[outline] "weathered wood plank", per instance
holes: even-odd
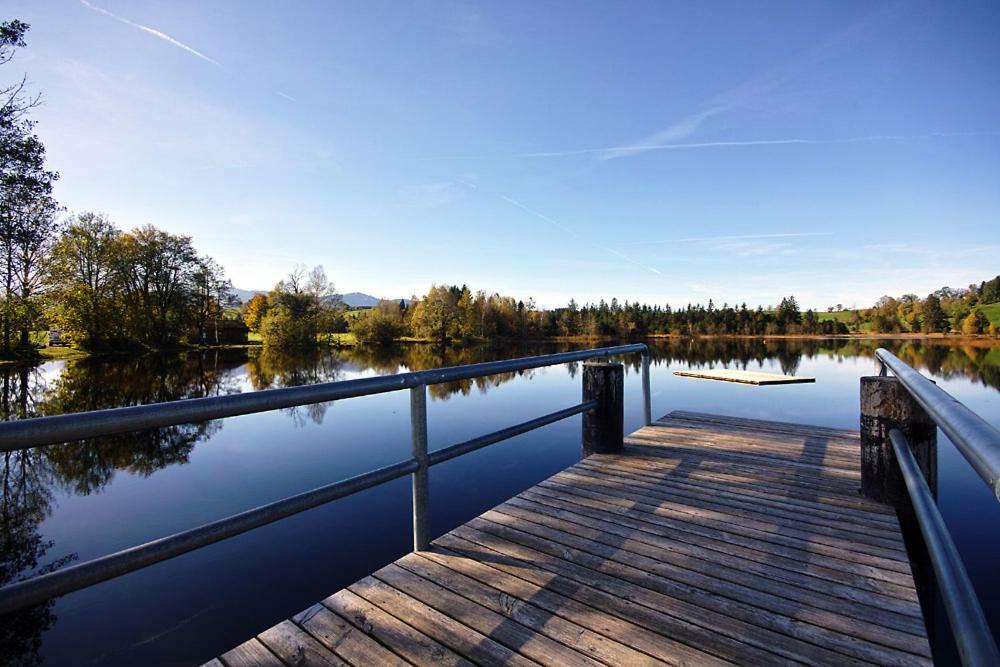
[[[667,418],[681,419],[706,424],[724,424],[741,428],[771,433],[788,432],[807,434],[820,434],[837,437],[859,440],[860,436],[857,431],[789,422],[749,418],[681,410],[675,410],[668,414]]]
[[[344,667],[348,664],[292,622],[286,620],[258,635],[257,639],[281,659],[284,663],[298,667]]]
[[[843,430],[675,411],[628,436],[623,453],[593,455],[435,540],[430,550],[406,556],[218,658],[213,667],[253,665],[549,664],[726,664],[929,665],[930,651],[897,518],[891,509],[858,496],[861,443],[856,433]]]
[[[867,535],[878,536],[900,546],[898,522],[869,521],[864,517],[813,506],[804,506],[788,499],[784,502],[769,497],[757,495],[739,488],[735,492],[730,486],[688,482],[667,477],[657,478],[626,469],[607,465],[595,465],[584,462],[571,468],[574,473],[599,479],[606,479],[648,490],[663,493],[677,499],[690,498],[709,498],[715,505],[745,511],[764,511],[772,515],[794,519],[798,517],[804,522],[837,527]]]
[[[793,573],[775,573],[771,586],[766,576],[747,573],[755,568],[748,562],[743,573],[737,566],[740,559],[726,559],[711,555],[706,550],[696,555],[682,553],[674,554],[667,540],[648,541],[616,536],[628,534],[628,530],[609,530],[608,524],[591,521],[592,531],[582,524],[572,523],[550,515],[531,513],[532,520],[517,523],[517,527],[533,534],[542,532],[533,528],[533,524],[558,527],[574,535],[641,556],[647,556],[669,567],[662,568],[670,579],[721,595],[725,595],[779,613],[804,620],[808,619],[816,625],[904,648],[910,647],[913,636],[923,633],[917,602],[902,603],[897,599],[852,588],[823,585],[813,586],[799,580],[800,586],[784,581]],[[497,508],[497,512],[513,512],[517,518],[526,518],[512,506],[506,504]]]
[[[236,647],[219,657],[220,661],[227,667],[284,667],[282,662],[258,640],[254,638]]]
[[[848,583],[860,578],[887,582],[903,587],[912,587],[912,578],[909,574],[833,558],[805,549],[798,549],[768,542],[742,538],[737,534],[729,534],[667,519],[657,521],[647,515],[634,519],[624,509],[583,498],[549,494],[540,489],[532,489],[520,495],[518,499],[546,506],[552,512],[566,511],[586,517],[617,523],[622,526],[678,540],[696,546],[719,551],[752,560],[785,566],[794,571],[802,571]]]
[[[401,561],[409,568],[483,604],[495,605],[502,614],[522,622],[564,644],[608,664],[663,664],[664,660],[654,659],[652,655],[664,655],[663,650],[640,652],[658,642],[639,627],[604,616],[595,624],[593,611],[569,598],[553,594],[547,590],[479,564],[462,562],[439,549]],[[672,648],[675,655],[712,663],[713,658],[676,643]]]
[[[523,658],[501,644],[406,594],[374,576],[369,576],[355,583],[347,589],[382,609],[389,614],[476,664],[507,664],[525,667],[538,664]]]
[[[487,545],[503,544],[491,536],[470,531],[464,538],[454,531],[435,540],[435,545],[446,554],[465,557],[458,561],[447,561],[446,566],[459,568],[472,574],[489,577],[481,568],[498,570],[591,607],[599,613],[590,612],[595,620],[603,621],[605,617],[624,619],[663,637],[741,664],[761,665],[796,664],[783,659],[778,655],[706,629],[682,617],[669,614],[663,610],[643,605],[627,595],[607,591],[553,571],[539,567],[534,560],[525,560]],[[660,656],[668,660],[673,657],[683,658],[683,654],[673,648]],[[422,558],[435,558],[436,552],[421,554]],[[472,569],[469,562],[477,563],[480,567]],[[700,664],[705,660],[695,660],[689,664]]]
[[[527,658],[543,664],[601,664],[558,639],[567,637],[566,630],[578,632],[580,628],[567,624],[561,625],[550,615],[539,614],[530,607],[523,608],[501,593],[485,593],[455,576],[432,570],[424,559],[414,553],[375,573],[378,577],[413,596],[418,596],[436,609],[456,618],[495,640],[517,651]]]
[[[408,661],[420,664],[436,664],[469,666],[473,664],[437,642],[347,589],[345,589],[323,600],[323,604],[350,622],[357,628],[374,638]]]
[[[744,596],[754,595],[755,606],[741,600],[735,591],[727,595],[707,591],[680,579],[684,574],[653,559],[597,544],[555,531],[545,531],[545,537],[486,519],[475,519],[465,526],[559,560],[555,567],[575,566],[613,579],[619,587],[626,582],[655,595],[655,604],[661,609],[671,609],[710,629],[744,641],[752,634],[763,642],[762,647],[781,652],[791,659],[826,662],[837,659],[845,663],[857,661],[897,665],[912,664],[914,655],[880,647],[812,624],[797,617],[809,614],[809,608],[794,604],[795,617],[772,612],[764,606],[764,595],[741,591]],[[648,594],[628,586],[630,596],[644,596]],[[546,569],[553,560],[546,560]],[[574,569],[578,576],[582,570]]]
[[[319,641],[326,648],[334,652],[353,665],[363,665],[374,664],[398,667],[408,663],[365,633],[358,629],[346,620],[321,604],[316,604],[293,617],[292,621]]]

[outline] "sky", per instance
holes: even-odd
[[[323,265],[338,289],[394,298],[424,293],[432,283],[463,284],[552,306],[609,299],[678,305],[708,301],[770,306],[791,293],[807,307],[869,305],[882,294],[927,293],[944,285],[962,287],[1000,274],[1000,4],[993,2],[640,2],[267,1],[123,0],[3,0],[0,19],[20,18],[31,24],[27,48],[0,72],[3,82],[25,73],[45,102],[34,114],[52,167],[62,174],[55,193],[68,212],[101,211],[126,230],[146,223],[193,238],[196,249],[217,259],[238,288],[267,289],[297,264]]]

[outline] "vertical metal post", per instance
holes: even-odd
[[[413,529],[413,551],[423,551],[429,548],[428,512],[428,445],[427,430],[426,385],[422,384],[410,389],[410,404],[412,455],[419,465],[418,469],[412,473]]]
[[[648,349],[641,354],[641,378],[643,397],[644,425],[648,426],[652,424],[651,411],[650,380],[650,359]]]

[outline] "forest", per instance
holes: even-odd
[[[915,295],[881,298],[872,308],[847,310],[840,306],[831,306],[825,311],[801,310],[794,295],[783,298],[777,306],[749,308],[746,304],[716,306],[715,302],[672,308],[670,304],[651,305],[615,300],[580,306],[571,300],[567,307],[539,310],[531,300],[526,302],[498,294],[474,293],[466,286],[433,286],[424,297],[401,301],[382,300],[377,306],[348,320],[350,330],[360,342],[386,342],[408,336],[434,341],[513,339],[527,340],[585,338],[631,339],[652,336],[705,336],[844,335],[852,333],[955,333],[967,335],[997,334],[997,326],[985,313],[1000,313],[1000,286],[1000,276],[962,290],[945,287],[921,299]]]

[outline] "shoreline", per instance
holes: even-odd
[[[987,335],[900,333],[895,334],[853,333],[849,334],[783,334],[761,335],[729,334],[652,334],[632,339],[625,339],[609,337],[565,336],[537,339],[477,339],[445,342],[444,347],[463,348],[487,345],[585,343],[609,344],[665,340],[794,340],[906,340],[968,344],[975,347],[1000,347],[1000,338]],[[35,363],[54,361],[71,361],[87,358],[113,356],[132,357],[146,354],[169,353],[202,352],[217,350],[264,349],[260,343],[252,342],[244,344],[210,345],[184,345],[169,349],[137,351],[108,351],[90,352],[74,347],[40,348],[37,356],[0,360],[0,365]],[[318,342],[317,348],[343,349],[348,348],[378,347],[354,342],[350,343]],[[408,337],[395,341],[390,345],[441,345],[438,341]]]

